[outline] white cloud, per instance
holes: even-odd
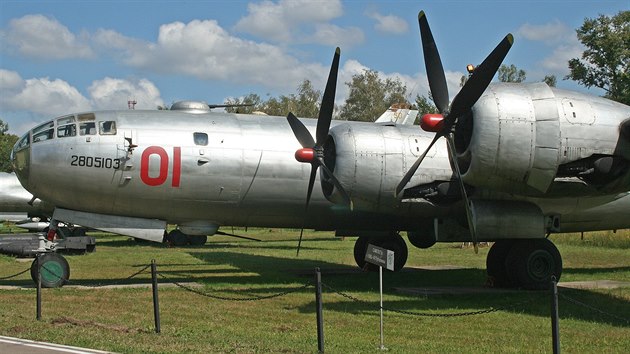
[[[310,41],[316,43],[334,46],[338,46],[346,48],[358,44],[363,43],[365,39],[363,32],[358,28],[355,27],[343,28],[330,24],[321,24],[316,26],[316,30],[312,37],[310,37]]]
[[[107,77],[101,80],[94,81],[88,89],[91,99],[91,103],[94,109],[127,109],[127,101],[132,98],[137,102],[136,109],[156,109],[158,105],[165,105],[161,98],[159,90],[153,83],[146,79],[134,80],[126,80]]]
[[[0,112],[25,112],[30,113],[32,118],[30,122],[11,122],[11,127],[28,129],[38,121],[69,113],[92,110],[119,109],[127,109],[127,99],[132,98],[138,102],[136,109],[155,109],[159,105],[163,105],[159,90],[152,82],[146,79],[132,80],[110,78],[94,81],[88,89],[89,97],[82,95],[79,90],[63,80],[58,79],[52,80],[48,78],[33,78],[24,80],[17,72],[0,69],[0,91],[4,94],[0,95]]]
[[[259,84],[273,88],[294,88],[304,79],[324,75],[326,68],[319,64],[303,63],[286,53],[278,46],[245,40],[232,36],[213,20],[195,20],[188,23],[177,22],[161,25],[156,43],[141,42],[112,31],[99,31],[98,40],[101,45],[118,50],[125,63],[133,67],[164,73],[183,74],[205,80],[220,80],[231,81],[242,84]]]
[[[517,30],[517,34],[522,36],[526,39],[537,42],[541,42],[546,46],[552,49],[552,53],[539,62],[541,66],[546,72],[545,74],[552,73],[560,76],[564,76],[569,73],[568,62],[570,59],[580,57],[585,48],[579,41],[574,30],[573,30],[558,20],[540,25],[525,24]]]
[[[84,39],[78,37],[74,34],[66,27],[54,19],[48,18],[42,15],[27,15],[18,19],[10,20],[8,28],[4,34],[4,37],[9,48],[16,51],[23,56],[40,59],[58,59],[81,58],[90,58],[94,57],[94,53]]]
[[[342,15],[342,5],[340,0],[327,0],[323,1],[301,0],[281,0],[276,2],[270,1],[265,1],[258,3],[252,3],[248,4],[248,15],[240,19],[235,26],[235,30],[255,35],[261,38],[278,42],[293,42],[295,30],[303,26],[315,23],[324,23],[329,21]]]
[[[79,93],[77,89],[73,87],[65,81],[59,79],[51,80],[48,78],[35,78],[24,80],[20,77],[18,73],[5,70],[0,70],[2,77],[9,77],[9,80],[1,80],[2,84],[0,88],[3,92],[0,102],[3,111],[25,110],[37,113],[52,115],[56,115],[76,111],[82,111],[90,108],[89,101]]]
[[[570,38],[575,36],[575,32],[566,25],[558,20],[551,21],[553,22],[540,25],[535,25],[527,23],[521,26],[516,33],[526,39],[533,41],[540,41],[550,45],[552,44],[565,42]]]
[[[390,15],[382,15],[378,13],[374,12],[367,15],[376,20],[375,28],[379,31],[384,33],[397,34],[402,34],[407,32],[409,28],[408,22],[398,16]]]

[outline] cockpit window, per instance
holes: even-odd
[[[28,133],[21,138],[15,146],[14,151],[18,151],[23,149],[29,146],[30,141],[30,137]]]
[[[65,125],[71,123],[75,122],[75,119],[73,115],[68,116],[62,117],[57,119],[57,126]]]
[[[194,138],[194,142],[196,145],[207,146],[208,144],[208,136],[206,133],[196,132],[193,134]]]
[[[55,122],[52,121],[45,123],[33,129],[33,143],[34,143],[47,140],[52,139],[54,135],[54,123]]]
[[[57,137],[61,138],[66,137],[76,136],[76,126],[74,122],[75,120],[74,116],[68,116],[57,119]]]
[[[94,113],[84,113],[78,115],[78,120],[80,121],[84,121],[95,120],[95,116]]]
[[[95,122],[81,122],[79,126],[79,131],[80,135],[96,135],[96,126]]]
[[[100,121],[99,124],[99,133],[102,135],[115,135],[116,133],[116,126],[115,121]]]

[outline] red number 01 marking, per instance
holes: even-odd
[[[156,146],[150,146],[143,151],[141,158],[141,167],[140,172],[141,180],[146,184],[150,186],[158,186],[164,184],[168,178],[169,170],[169,158],[167,152],[162,147]],[[181,169],[181,147],[173,147],[173,164],[172,187],[180,187]],[[149,175],[149,167],[151,154],[159,157],[159,173],[157,177],[153,177]]]

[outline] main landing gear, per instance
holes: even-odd
[[[487,273],[494,286],[514,286],[532,290],[539,290],[548,289],[552,275],[559,281],[562,271],[562,261],[560,253],[553,243],[547,239],[522,239],[520,240],[499,240],[494,243],[487,256]]]
[[[394,233],[388,237],[372,237],[362,236],[358,237],[354,247],[354,255],[355,261],[360,268],[372,271],[378,269],[377,266],[365,262],[365,257],[367,250],[369,244],[387,249],[394,252],[394,271],[397,271],[403,268],[407,260],[408,254],[408,248],[403,238],[398,233]]]

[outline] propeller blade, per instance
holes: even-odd
[[[300,234],[297,250],[297,256],[299,256],[300,247],[301,245],[304,227],[304,224],[307,218],[308,214],[307,214],[310,201],[314,184],[316,177],[317,169],[318,165],[315,163],[311,163],[311,171],[310,175],[308,188],[307,193],[307,197],[304,210],[304,214],[303,223]]]
[[[508,34],[475,70],[454,99],[451,105],[449,116],[459,117],[471,109],[486,89],[495,75],[503,60],[509,51],[514,41],[512,34]]]
[[[439,54],[438,50],[431,31],[424,11],[420,11],[418,17],[425,64],[431,93],[433,100],[440,113],[443,113],[447,111],[449,104],[449,97],[447,85],[442,63]]]
[[[303,148],[311,148],[315,146],[315,142],[312,136],[308,130],[298,118],[290,112],[287,117],[287,120],[295,136],[300,143]]]
[[[324,162],[325,161],[321,158],[316,159],[316,160],[323,169],[334,185],[340,192],[341,193],[343,197],[345,202],[349,205],[350,210],[353,210],[353,203],[350,197],[338,180],[327,167]]]
[[[448,134],[446,137],[449,154],[453,165],[463,198],[466,212],[467,221],[471,235],[471,239],[473,243],[475,253],[478,254],[478,246],[475,227],[472,214],[471,202],[468,197],[465,187],[458,164],[457,160],[453,134]]]
[[[397,186],[395,192],[396,197],[400,197],[402,192],[404,188],[410,180],[415,173],[421,163],[429,151],[435,143],[441,136],[440,133],[436,133],[433,139],[427,148],[423,153],[416,161],[407,172]]]
[[[316,133],[316,144],[322,146],[327,137],[331,123],[334,107],[334,103],[340,57],[340,48],[337,46],[333,59],[329,75],[323,96],[321,105],[320,107]]]

